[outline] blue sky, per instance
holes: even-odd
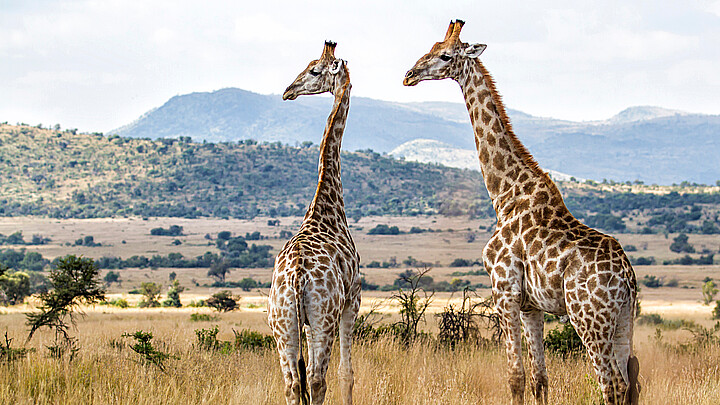
[[[128,123],[175,95],[236,87],[266,94],[281,93],[310,60],[319,56],[325,38],[339,42],[336,55],[349,61],[354,95],[394,101],[462,101],[458,85],[449,81],[426,83],[408,89],[401,85],[403,73],[443,35],[450,19],[459,18],[467,21],[461,39],[489,44],[481,59],[494,76],[508,106],[535,115],[577,120],[604,119],[631,105],[654,105],[694,112],[720,114],[720,1],[513,1],[276,1],[228,2],[214,1],[124,0],[30,1],[0,0],[0,121],[76,127],[84,131],[106,131]]]

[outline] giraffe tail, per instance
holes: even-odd
[[[627,304],[628,308],[623,308],[625,309],[623,318],[621,322],[625,324],[624,339],[626,339],[629,347],[629,351],[626,365],[627,387],[623,403],[626,405],[637,405],[639,401],[640,386],[639,381],[639,362],[637,358],[633,353],[633,337],[634,323],[637,307],[637,293],[635,289],[631,287],[631,298]]]
[[[305,321],[305,315],[303,302],[304,294],[304,285],[300,285],[295,294],[296,306],[296,313],[298,325],[298,350],[297,373],[299,378],[300,390],[300,397],[302,405],[308,405],[310,401],[309,393],[307,387],[307,373],[305,361],[303,355],[303,344],[302,342],[303,328]]]

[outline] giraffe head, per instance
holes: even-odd
[[[462,42],[459,37],[464,22],[460,20],[451,21],[443,41],[435,44],[429,52],[418,60],[412,69],[407,72],[403,84],[406,86],[413,86],[424,80],[439,80],[447,78],[451,78],[457,81],[467,61],[479,57],[486,48],[485,44],[470,44]]]
[[[345,83],[349,82],[349,72],[346,66],[346,61],[339,59],[334,56],[334,51],[336,46],[336,42],[326,41],[324,47],[322,55],[319,59],[311,61],[307,67],[300,73],[292,84],[288,86],[283,95],[283,100],[293,100],[302,95],[321,94],[319,93],[330,92],[334,93],[337,89],[342,88]]]

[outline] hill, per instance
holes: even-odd
[[[515,110],[508,110],[516,132],[545,170],[555,170],[577,178],[627,180],[668,185],[684,181],[713,184],[720,179],[720,168],[716,157],[720,155],[720,115],[703,115],[649,106],[629,107],[604,121],[577,122],[534,116]],[[134,122],[112,132],[122,136],[157,139],[189,136],[196,140],[216,142],[251,139],[297,145],[308,141],[318,143],[332,100],[328,97],[301,98],[293,102],[283,102],[278,95],[262,95],[238,89],[230,88],[211,92],[201,92],[173,97],[163,105],[148,112]],[[463,150],[474,150],[472,131],[464,104],[443,102],[397,103],[353,96],[343,147],[348,151],[370,149],[386,154],[404,144],[420,139],[434,140]],[[417,150],[408,154],[433,154],[439,152],[424,145],[425,151]]]
[[[251,141],[210,143],[192,142],[188,137],[155,140],[128,138],[0,124],[0,216],[28,215],[69,218],[123,217],[127,216],[248,218],[267,216],[303,215],[316,188],[318,147],[307,144],[299,147]],[[399,160],[367,150],[359,152],[344,152],[342,158],[344,193],[348,218],[372,215],[415,215],[432,214],[495,217],[479,172]],[[569,209],[586,223],[613,232],[650,232],[720,233],[720,187],[702,187],[684,182],[678,186],[648,186],[637,183],[588,182],[571,181],[558,183]]]
[[[254,141],[210,143],[194,143],[188,138],[152,140],[76,133],[2,124],[0,128],[0,215],[43,215],[59,218],[81,218],[137,215],[144,216],[196,217],[203,216],[250,218],[260,215],[276,216],[304,214],[317,185],[318,146],[289,147],[278,143],[258,143]],[[342,160],[346,207],[349,217],[366,215],[488,212],[489,206],[481,176],[478,172],[396,160],[371,151],[343,153]]]

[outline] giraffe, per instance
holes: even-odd
[[[487,45],[463,43],[458,36],[465,22],[458,20],[450,24],[443,41],[437,43],[407,72],[403,84],[412,87],[421,81],[451,78],[460,84],[471,119],[482,173],[497,216],[497,228],[483,250],[483,261],[491,276],[493,298],[502,322],[508,361],[508,378],[513,404],[524,403],[525,377],[522,361],[521,341],[523,328],[528,346],[532,376],[531,388],[537,404],[547,404],[548,377],[545,365],[543,342],[544,312],[560,315],[567,315],[583,341],[593,365],[606,404],[636,404],[639,396],[638,374],[639,364],[633,353],[632,341],[637,289],[635,274],[620,244],[614,239],[582,224],[569,212],[557,187],[515,135],[492,77],[478,58]]]
[[[300,95],[330,92],[334,95],[334,104],[325,129],[320,147],[318,187],[298,233],[287,242],[276,258],[268,307],[268,320],[276,340],[285,384],[286,404],[323,404],[326,391],[326,373],[336,330],[339,328],[340,350],[339,380],[343,404],[352,404],[353,373],[350,354],[353,327],[360,306],[361,288],[359,273],[359,258],[345,217],[340,165],[340,148],[349,107],[351,84],[346,62],[333,56],[336,43],[326,41],[321,58],[312,61],[283,94],[283,100],[294,100]],[[306,332],[308,351],[308,364],[306,368],[302,354],[302,329]]]

